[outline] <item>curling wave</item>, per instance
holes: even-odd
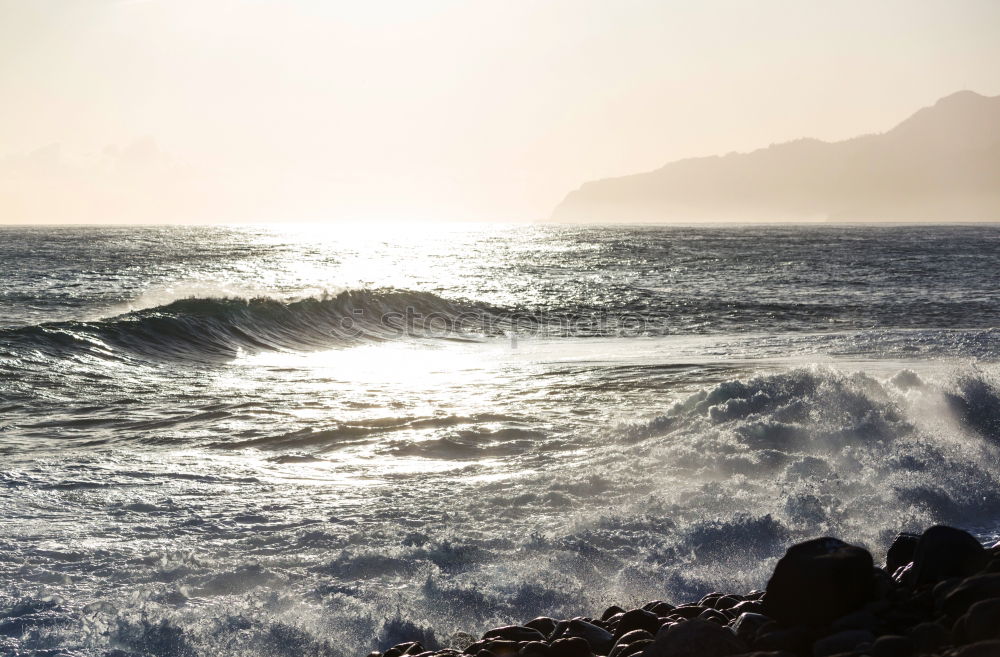
[[[307,351],[391,339],[402,336],[462,339],[474,338],[493,311],[467,303],[451,301],[430,293],[391,289],[361,289],[345,291],[335,295],[287,301],[267,297],[247,298],[190,298],[97,321],[81,322],[58,322],[0,330],[1,355],[16,355],[18,350],[39,350],[52,356],[81,350],[115,359],[121,352],[148,357],[204,360],[229,359],[245,352],[274,351]]]

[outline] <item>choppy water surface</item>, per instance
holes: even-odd
[[[1000,297],[1000,226],[916,227],[611,228],[416,225],[322,230],[307,228],[0,228],[0,653],[99,655],[356,655],[429,627],[437,640],[534,615],[594,613],[610,602],[689,598],[712,589],[758,587],[789,540],[831,533],[880,550],[896,531],[949,521],[989,537],[1000,524]]]

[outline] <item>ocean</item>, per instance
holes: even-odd
[[[994,540],[1000,519],[1000,225],[900,226],[587,227],[551,225],[374,224],[331,226],[0,228],[0,654],[60,656],[351,656],[417,637],[428,647],[543,614],[566,618],[598,612],[607,605],[696,598],[710,591],[761,588],[788,543],[821,535],[837,536],[881,554],[896,533],[945,522]]]

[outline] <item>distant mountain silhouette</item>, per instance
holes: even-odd
[[[852,220],[1000,220],[1000,97],[987,97],[963,90],[919,111],[888,132],[832,143],[806,138],[746,153],[678,160],[652,172],[590,182],[569,194],[553,213],[553,219],[563,221],[634,222],[655,221]]]

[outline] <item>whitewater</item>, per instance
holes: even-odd
[[[818,226],[613,227],[405,224],[323,228],[305,226],[0,228],[0,655],[354,656],[410,639],[445,646],[497,626],[541,615],[569,618],[614,604],[695,599],[711,591],[760,588],[789,542],[821,535],[839,536],[881,555],[895,533],[946,522],[993,541],[1000,525],[1000,226]]]

